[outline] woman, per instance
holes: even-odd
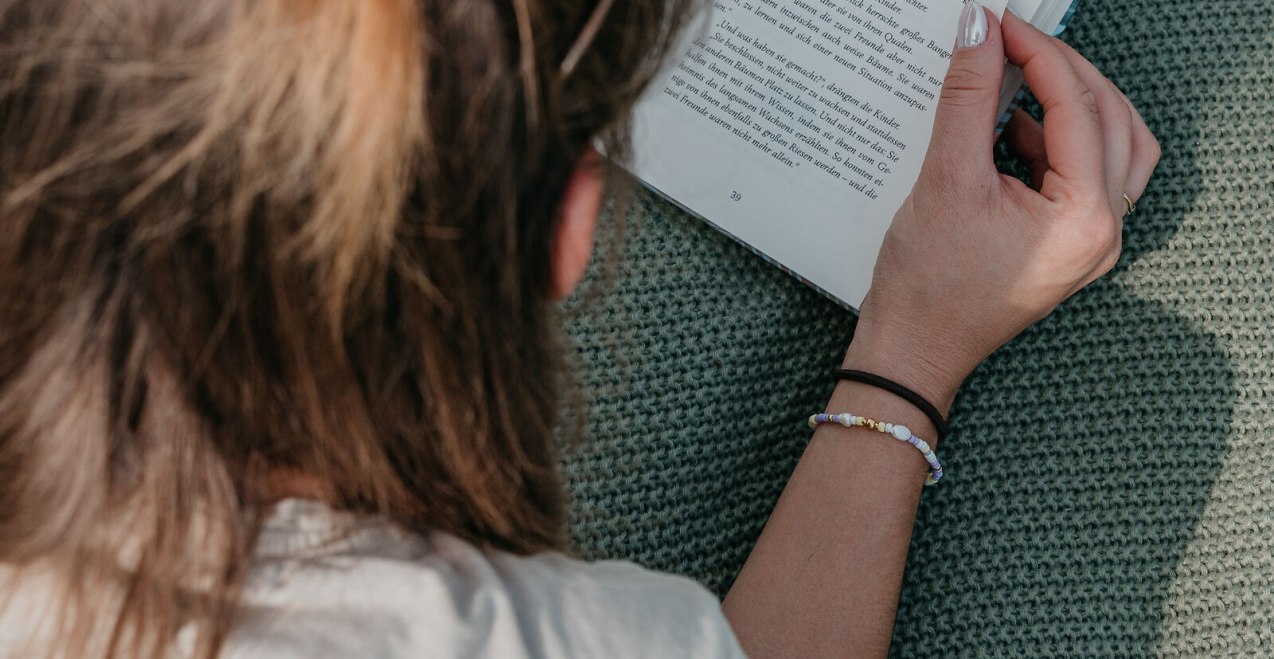
[[[0,533],[0,656],[136,657],[415,656],[729,656],[882,654],[887,649],[910,531],[927,464],[911,447],[883,441],[843,441],[868,429],[819,429],[723,608],[694,583],[619,563],[584,564],[552,552],[565,548],[562,494],[552,439],[561,382],[552,302],[570,293],[585,271],[607,170],[587,145],[597,135],[621,155],[626,114],[658,65],[693,2],[557,0],[254,0],[0,0]],[[965,376],[987,355],[1114,265],[1122,217],[1141,194],[1158,159],[1158,146],[1126,99],[1082,57],[1013,17],[1003,25],[971,1],[964,16],[922,179],[892,224],[846,365],[898,381],[945,412]],[[1007,133],[1010,144],[1033,165],[1034,188],[996,174],[992,161],[996,105],[1004,57],[1021,64],[1046,113],[1044,128],[1020,113]],[[827,410],[867,414],[936,437],[930,417],[902,398],[866,384],[839,386]]]

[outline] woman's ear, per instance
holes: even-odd
[[[560,301],[570,295],[583,278],[592,254],[595,231],[605,186],[605,165],[600,154],[590,146],[586,148],[576,164],[560,207],[553,247],[552,264],[552,278],[550,294],[553,301]]]

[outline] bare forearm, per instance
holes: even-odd
[[[889,646],[913,523],[928,464],[917,450],[871,430],[826,426],[815,433],[743,570],[724,602],[724,609],[744,647],[752,657],[808,657],[885,656]],[[935,429],[921,412],[893,395],[864,385],[841,383],[828,403],[828,412],[846,412],[904,424],[936,446]],[[846,364],[869,369],[870,365],[854,359],[853,351]]]

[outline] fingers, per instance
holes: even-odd
[[[975,34],[986,36],[982,43],[956,48],[942,89],[929,153],[944,163],[952,164],[957,172],[971,172],[975,175],[994,175],[993,151],[998,107],[1004,72],[1004,54],[999,22],[994,14],[975,4],[969,6],[961,20],[963,33],[971,25]],[[972,12],[982,12],[980,17]]]
[[[1108,196],[1112,210],[1116,217],[1122,218],[1128,210],[1124,194],[1130,194],[1129,181],[1133,157],[1133,125],[1131,105],[1120,91],[1086,59],[1068,45],[1059,41],[1057,45],[1065,55],[1080,78],[1093,94],[1097,103],[1105,140],[1105,156]]]
[[[1005,129],[1003,137],[1009,147],[1029,168],[1032,188],[1039,192],[1045,175],[1049,170],[1049,163],[1044,141],[1044,131],[1040,123],[1024,110],[1017,109]]]
[[[1127,184],[1127,192],[1134,201],[1140,200],[1152,176],[1160,161],[1162,153],[1161,146],[1133,104],[1120,92],[1128,106],[1133,120],[1133,156]]]
[[[1100,72],[1085,58],[1064,42],[1059,42],[1059,46],[1065,51],[1087,84],[1103,88],[1110,96],[1109,101],[1113,115],[1123,116],[1122,109],[1127,111],[1131,139],[1128,167],[1123,189],[1119,191],[1119,200],[1125,192],[1135,201],[1141,197],[1161,157],[1160,145],[1136,108],[1122,91]]]
[[[1005,13],[1004,46],[1008,59],[1023,69],[1026,81],[1045,110],[1043,138],[1051,169],[1041,186],[1041,194],[1054,201],[1077,194],[1087,198],[1108,199],[1105,142],[1097,98],[1076,72],[1067,56],[1058,46],[1056,41],[1010,13]]]
[[[1005,22],[1006,51],[1012,61],[1016,57],[1028,58],[1022,63],[1029,84],[1045,108],[1046,120],[1041,130],[1047,163],[1064,180],[1050,190],[1035,173],[1037,167],[1032,163],[1034,182],[1047,197],[1053,198],[1069,186],[1077,186],[1085,195],[1101,190],[1115,218],[1122,218],[1127,211],[1126,193],[1135,201],[1141,197],[1161,155],[1158,143],[1140,115],[1124,94],[1089,61],[1066,44],[1044,35],[1011,15]],[[1040,137],[1026,117],[1018,120],[1010,145],[1024,155],[1039,146]]]

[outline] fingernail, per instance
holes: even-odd
[[[986,41],[989,29],[986,13],[982,5],[975,0],[969,0],[965,5],[959,21],[959,31],[957,39],[957,48],[960,49],[980,46]]]

